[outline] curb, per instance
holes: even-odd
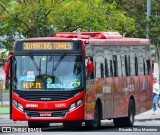
[[[146,118],[144,119],[135,119],[135,122],[139,121],[143,122],[144,121],[148,121],[157,120],[155,121],[160,120],[160,118]]]
[[[7,114],[0,114],[0,118],[1,120],[4,119],[9,119],[10,121],[10,114],[8,113],[9,114],[5,113]]]

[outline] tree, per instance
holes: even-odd
[[[149,24],[150,26],[149,36],[152,44],[154,44],[156,52],[156,55],[155,55],[158,59],[154,62],[160,61],[160,33],[159,35],[160,31],[160,10],[159,6],[160,0],[151,0],[151,16],[149,20],[147,20],[147,1],[145,0],[116,0],[117,5],[117,8],[122,11],[124,12],[125,17],[129,16],[135,20],[135,29],[132,34],[131,33],[127,33],[131,36],[132,35],[134,35],[134,37],[137,37],[146,38],[146,25]],[[115,0],[105,0],[109,3],[113,3]],[[160,63],[159,66],[160,68]]]
[[[45,0],[10,0],[6,2],[5,0],[1,0],[0,4],[0,8],[2,9],[1,13],[5,16],[1,21],[0,34],[3,35],[7,35],[9,42],[7,42],[8,45],[5,44],[6,47],[10,49],[9,44],[13,43],[15,39],[14,38],[15,32],[19,32],[21,38],[21,34],[25,37],[31,37],[52,36],[60,31],[117,31],[125,35],[129,35],[129,33],[133,33],[134,29],[134,19],[130,17],[126,17],[125,14],[117,9],[117,5],[115,2],[111,3],[108,3],[103,0]]]
[[[7,52],[5,51],[3,52],[1,52],[0,57],[0,61],[5,61],[7,57]]]
[[[146,5],[146,0],[116,0],[118,5],[117,8],[118,8],[122,11],[123,11],[125,16],[128,17],[130,17],[134,19],[135,23],[135,28],[133,32],[134,33],[129,33],[130,36],[145,38],[146,38],[146,8],[147,10]],[[113,0],[108,0],[111,1],[115,1]]]
[[[147,20],[150,25],[150,29],[149,36],[150,34],[150,39],[155,46],[156,50],[156,55],[158,58],[156,62],[159,61],[159,68],[160,66],[160,50],[159,52],[160,48],[160,16],[159,12],[160,14],[159,4],[160,0],[152,0],[152,8],[153,6],[152,10],[152,14],[150,19],[148,20]]]

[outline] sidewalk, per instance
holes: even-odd
[[[148,111],[143,113],[136,116],[135,117],[135,121],[140,121],[153,120],[160,120],[160,109],[158,106],[157,109],[157,114],[153,114],[153,110],[152,109]]]

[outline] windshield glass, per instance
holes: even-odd
[[[36,56],[32,55],[26,56],[15,56],[13,60],[13,89],[20,90],[74,90],[82,88],[83,79],[82,66],[82,56],[78,55],[72,55],[60,54],[62,55],[42,56]]]

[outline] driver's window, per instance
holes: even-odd
[[[86,75],[86,79],[90,80],[88,79],[94,79],[94,71],[92,72],[88,72],[88,67],[89,69],[88,65],[89,59],[93,64],[93,58],[91,57],[86,57],[85,61]]]
[[[12,67],[12,76],[13,80],[12,83],[13,81],[12,85],[13,89],[17,89],[16,86],[17,81],[17,77],[16,73],[17,63],[15,57],[13,57],[13,61],[11,62],[13,62]]]
[[[90,79],[94,79],[94,71],[90,73],[89,76]],[[94,58],[90,57],[90,60],[93,64],[93,59]]]
[[[88,63],[89,58],[92,63],[93,61],[93,51],[94,51],[92,46],[88,45],[85,47],[85,57],[86,55],[85,62],[85,67],[86,75],[86,79],[89,79],[87,80],[95,78],[94,77],[94,72],[90,72],[89,74],[88,70],[88,66],[87,68],[88,64]]]

